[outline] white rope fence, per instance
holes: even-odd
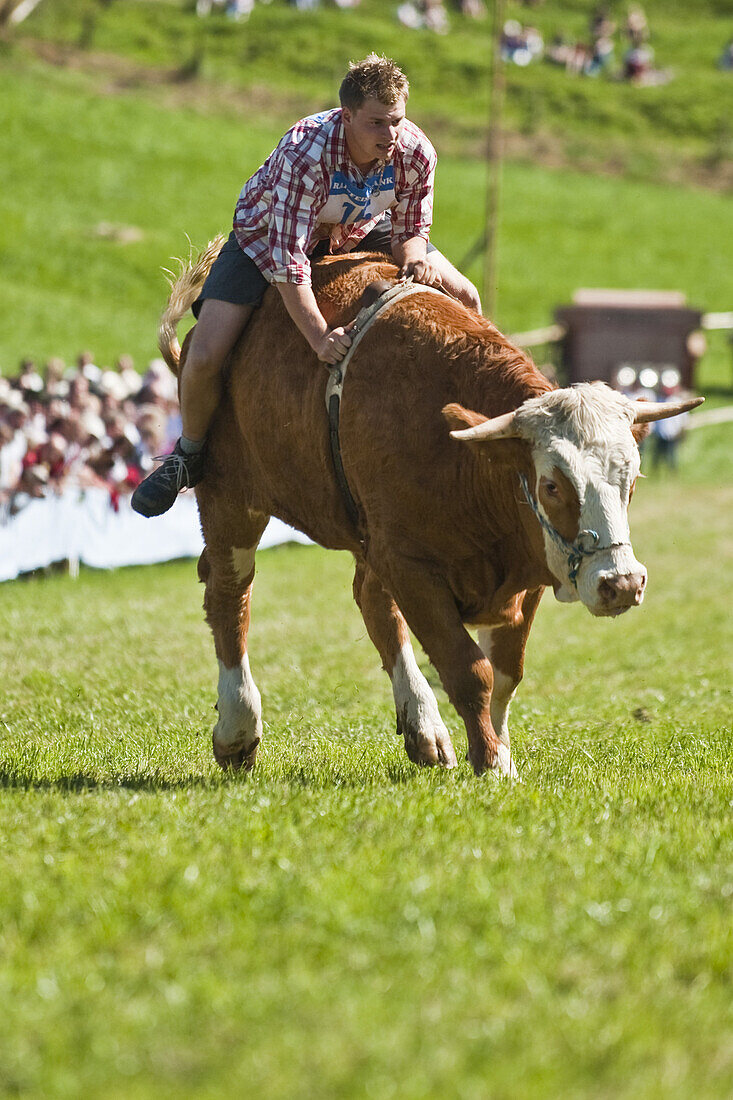
[[[134,512],[127,497],[121,499],[117,511],[112,507],[108,492],[98,489],[68,489],[61,493],[31,501],[17,514],[0,523],[0,581],[13,579],[21,574],[48,567],[57,562],[68,562],[71,574],[78,572],[79,563],[101,569],[110,569],[123,566],[150,564],[183,558],[197,557],[204,549],[195,498],[192,493],[182,493],[168,513],[154,519],[146,519]],[[291,541],[309,543],[307,536],[272,518],[260,543],[263,548]]]

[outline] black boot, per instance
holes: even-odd
[[[181,450],[180,439],[176,444],[173,452],[165,458],[161,465],[142,481],[132,495],[131,504],[133,510],[146,517],[151,517],[161,515],[170,509],[182,489],[194,487],[202,478],[204,471],[204,457],[203,450],[196,453],[187,453]]]

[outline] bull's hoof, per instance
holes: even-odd
[[[508,779],[521,782],[509,749],[501,742],[495,754],[491,755],[488,750],[480,753],[476,758],[472,757],[470,749],[466,756],[467,761],[471,764],[476,775],[480,776],[487,775],[499,780]]]
[[[260,739],[258,737],[250,746],[229,746],[225,749],[219,749],[214,736],[212,740],[214,758],[223,771],[240,771],[249,772],[254,768]]]
[[[411,762],[419,766],[440,766],[446,769],[454,769],[457,765],[457,759],[450,737],[446,729],[426,732],[416,729],[398,717],[397,724],[397,733],[404,738],[405,750]]]

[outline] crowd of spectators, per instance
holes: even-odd
[[[638,3],[632,3],[626,10],[625,17],[617,23],[611,16],[611,4],[604,2],[595,8],[590,19],[587,38],[578,39],[563,32],[558,32],[546,46],[537,27],[522,24],[516,19],[507,20],[502,30],[500,47],[503,59],[522,67],[543,58],[574,75],[597,76],[602,74],[638,85],[663,84],[672,78],[669,71],[655,68],[648,21],[643,9]],[[621,46],[621,63],[616,59],[617,46]]]
[[[36,498],[70,489],[102,488],[109,493],[112,506],[117,508],[120,496],[131,492],[153,467],[155,457],[170,452],[181,431],[175,379],[161,359],[152,360],[145,374],[138,374],[129,355],[120,357],[114,369],[99,369],[89,352],[81,353],[74,368],[67,368],[62,360],[52,357],[41,372],[31,360],[24,360],[16,377],[0,377],[0,520],[6,521]]]
[[[560,30],[546,45],[536,26],[522,24],[518,19],[507,19],[502,31],[500,47],[503,60],[523,67],[541,59],[560,66],[573,75],[596,76],[602,74],[637,85],[657,85],[667,83],[672,77],[670,70],[655,68],[655,54],[650,42],[649,24],[642,5],[632,0],[618,22],[611,15],[619,6],[618,0],[607,0],[597,5],[590,18],[587,37],[579,39]],[[447,34],[450,30],[449,9],[469,18],[482,19],[487,15],[487,0],[448,0],[448,4],[443,0],[400,0],[395,10],[398,22],[409,30],[425,30],[438,34]],[[202,18],[217,10],[223,12],[229,19],[239,22],[247,20],[254,9],[256,0],[195,0],[195,11]],[[726,46],[717,63],[720,69],[733,71],[733,39]],[[322,0],[286,0],[290,5],[302,11],[312,11],[320,6]],[[327,0],[342,9],[357,7],[362,0]],[[520,0],[525,8],[536,8],[543,4],[545,0]],[[620,47],[620,62],[616,56],[616,46]],[[258,0],[268,5],[273,0]]]
[[[210,15],[213,11],[218,10],[224,13],[228,19],[238,22],[243,22],[248,19],[255,7],[255,0],[196,0],[195,6],[196,14],[202,18]],[[297,9],[303,11],[315,10],[319,5],[320,0],[289,0],[290,4]],[[331,0],[337,7],[344,9],[358,6],[361,0]],[[260,0],[261,3],[270,3],[272,0]]]
[[[401,25],[409,29],[424,29],[440,34],[447,34],[450,28],[447,10],[442,0],[404,0],[396,9],[397,18]],[[454,0],[453,7],[460,14],[473,19],[484,19],[487,10],[484,0]]]

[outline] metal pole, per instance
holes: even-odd
[[[504,21],[505,0],[494,0],[494,14],[492,36],[492,56],[487,143],[487,180],[483,285],[484,312],[490,319],[495,315],[497,296],[497,250],[503,146],[502,135],[502,120],[505,84],[503,60],[501,54],[501,40]]]

